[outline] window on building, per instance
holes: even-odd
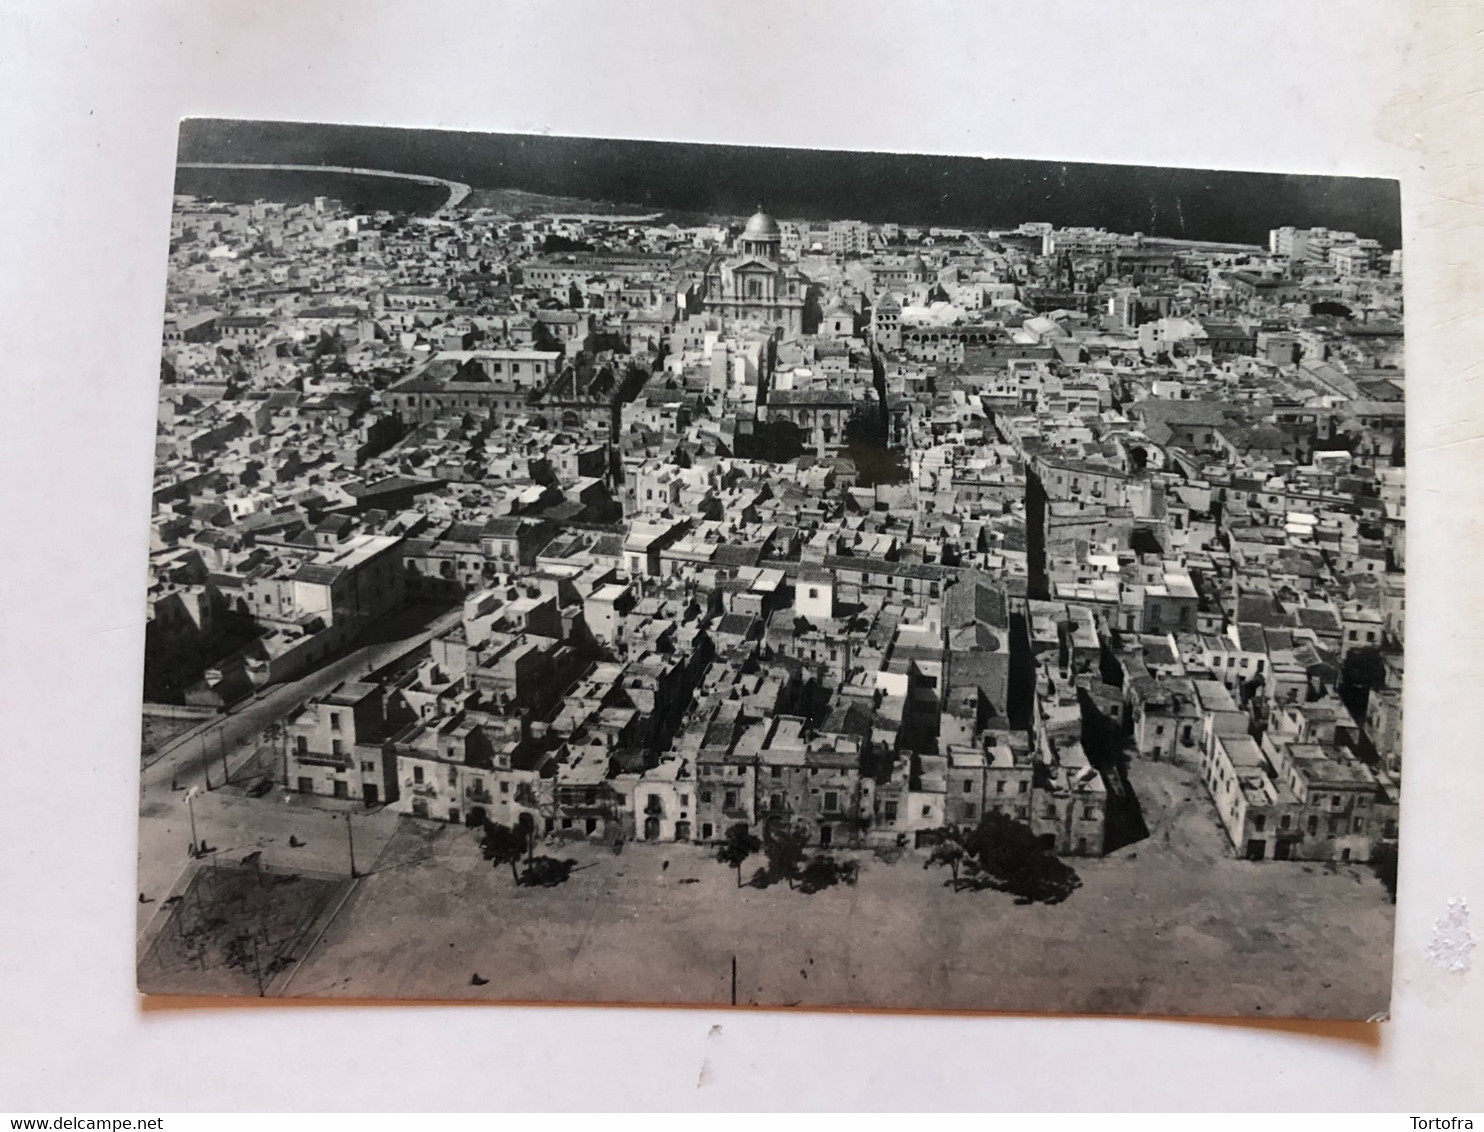
[[[724,807],[730,810],[734,810],[738,808],[738,794],[736,790],[727,790],[724,794]]]
[[[1084,807],[1083,814],[1084,820],[1094,820],[1097,816],[1096,806],[1088,805]]]
[[[702,790],[699,794],[699,799],[702,804],[710,804],[712,801],[712,792],[709,790]]]
[[[1266,820],[1265,815],[1258,815],[1254,817],[1253,826],[1255,832],[1263,832],[1265,828]]]
[[[332,753],[335,757],[339,757],[343,755],[343,742],[339,739],[333,739],[331,743]]]
[[[340,731],[340,716],[338,712],[332,712],[329,714],[330,726],[332,731]]]
[[[1318,817],[1314,815],[1310,815],[1307,824],[1307,832],[1311,835],[1317,834],[1318,828]]]
[[[303,735],[296,736],[296,749],[298,754],[303,755],[308,753],[308,746],[307,737]]]
[[[415,766],[413,769],[413,777],[414,783],[421,784],[424,782],[424,768],[420,766]]]
[[[1018,785],[1018,793],[1023,794],[1027,792],[1028,788],[1028,782],[1021,780]]]
[[[898,803],[895,801],[888,801],[883,804],[883,816],[885,821],[889,823],[893,823],[897,820],[898,808]]]
[[[781,779],[783,775],[783,770],[781,766],[774,766],[770,768],[772,779]]]
[[[1285,831],[1291,828],[1291,815],[1285,814],[1280,817],[1280,829]]]
[[[808,595],[810,599],[817,599],[819,596],[819,591],[817,587],[808,587]]]
[[[457,768],[454,766],[449,766],[448,771],[448,781],[450,785],[457,785]]]
[[[838,811],[838,794],[835,792],[824,792],[824,811],[833,813]]]
[[[923,818],[927,818],[931,816],[931,805],[923,805],[921,809],[921,815]]]

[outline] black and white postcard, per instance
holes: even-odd
[[[1394,180],[191,119],[181,126],[161,341],[143,710],[137,973],[146,994],[1373,1019],[1389,1011],[1402,761],[1405,457],[1401,210]]]

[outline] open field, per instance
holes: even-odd
[[[697,846],[629,844],[620,855],[587,845],[545,851],[580,862],[568,883],[553,889],[516,888],[508,871],[481,860],[474,831],[405,820],[286,989],[289,995],[723,1004],[730,1000],[731,960],[737,958],[739,1004],[1202,1015],[1244,1013],[1275,1017],[1365,1018],[1388,1009],[1393,909],[1369,869],[1230,859],[1190,768],[1136,762],[1132,773],[1152,836],[1102,860],[1072,860],[1083,886],[1064,904],[1023,906],[995,891],[953,893],[941,871],[923,871],[923,854],[907,853],[894,865],[862,852],[860,883],[807,896],[784,886],[736,889],[734,874]]]
[[[256,995],[266,990],[280,973],[290,968],[311,940],[310,930],[343,891],[347,881],[308,877],[297,873],[240,867],[217,867],[207,864],[198,867],[167,910],[167,918],[140,960],[138,976],[141,992],[152,993]]]
[[[277,789],[261,797],[252,797],[240,786],[198,795],[194,802],[195,836],[215,850],[212,859],[227,867],[256,852],[262,865],[285,873],[349,878],[352,842],[361,868],[370,864],[397,827],[397,814],[384,808],[368,812],[358,801],[315,798]],[[152,938],[165,900],[180,888],[184,877],[198,866],[187,855],[192,836],[190,814],[181,791],[148,800],[141,808],[138,885],[145,902],[138,903],[137,928],[146,945]],[[355,829],[347,833],[347,814]]]

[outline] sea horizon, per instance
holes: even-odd
[[[744,216],[761,206],[775,216],[812,220],[845,219],[926,227],[1009,228],[1033,220],[1061,227],[1089,227],[1156,238],[1266,245],[1270,229],[1286,225],[1350,230],[1392,249],[1401,245],[1399,184],[1387,179],[1015,159],[757,147],[304,123],[187,119],[181,123],[178,162],[269,163],[357,167],[433,176],[467,183],[476,190],[513,190],[677,213]],[[368,201],[383,189],[393,211],[437,208],[446,196],[440,189],[381,178],[381,184],[357,190]]]

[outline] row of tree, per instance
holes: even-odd
[[[742,887],[742,867],[749,858],[761,851],[767,864],[755,872],[750,882],[755,887],[764,887],[781,881],[787,883],[789,887],[810,894],[841,883],[855,885],[859,867],[854,861],[839,861],[828,853],[808,854],[808,832],[804,827],[780,825],[768,827],[763,838],[756,837],[745,823],[737,823],[730,827],[714,853],[718,861],[735,869],[738,887]]]
[[[516,885],[540,887],[553,887],[566,881],[576,865],[576,860],[534,855],[535,832],[487,820],[482,827],[481,854],[496,867],[509,864]]]
[[[988,888],[1013,894],[1017,903],[1062,903],[1082,884],[1077,873],[1041,842],[1028,825],[991,811],[974,827],[947,826],[932,832],[934,845],[923,868],[942,867],[951,871],[949,883],[955,892]],[[808,830],[798,825],[770,825],[760,838],[744,822],[731,825],[713,853],[717,861],[735,870],[737,887],[743,887],[743,865],[761,853],[765,863],[757,869],[748,883],[759,888],[780,882],[808,894],[842,883],[855,885],[859,865],[824,852],[810,853]],[[534,856],[534,832],[486,820],[481,841],[482,855],[495,866],[509,865],[516,885],[548,886],[565,881],[575,862]]]
[[[936,843],[923,867],[947,867],[951,873],[950,883],[955,891],[989,888],[1014,894],[1017,904],[1041,903],[1054,904],[1064,901],[1082,884],[1076,872],[1041,843],[1029,826],[992,810],[974,828],[947,826],[935,832]]]

